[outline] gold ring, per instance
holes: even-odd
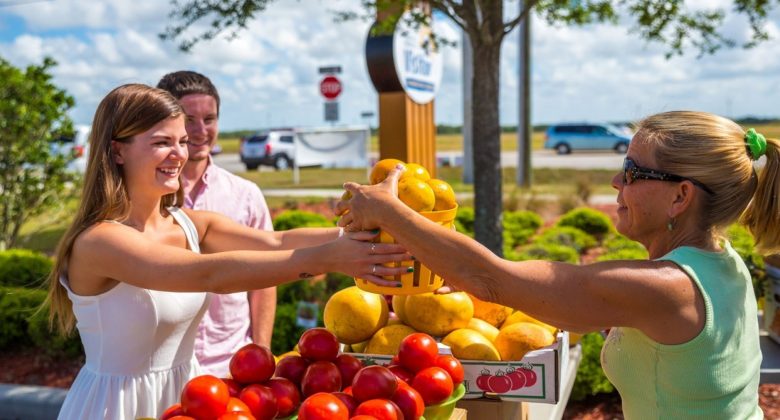
[[[377,267],[376,265],[372,265],[372,274],[375,275],[376,273],[376,267]]]
[[[370,249],[370,253],[373,254],[374,254],[375,250],[375,245],[376,244],[372,243]]]

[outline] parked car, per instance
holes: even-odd
[[[261,165],[272,166],[278,170],[287,169],[293,167],[294,151],[295,147],[294,142],[295,134],[293,130],[289,129],[282,130],[272,130],[241,138],[239,149],[240,159],[245,165],[247,170],[255,170]]]
[[[556,150],[558,154],[568,154],[575,150],[613,150],[618,153],[626,153],[631,140],[631,135],[622,129],[610,124],[556,124],[549,127],[545,134],[545,139],[544,148]]]
[[[74,125],[74,136],[62,136],[54,140],[50,144],[50,150],[52,154],[65,156],[69,161],[68,166],[68,170],[84,174],[86,169],[88,154],[89,143],[88,141],[91,128],[89,125]]]

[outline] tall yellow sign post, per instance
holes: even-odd
[[[442,61],[428,27],[413,28],[405,23],[408,19],[404,16],[400,20],[393,34],[385,35],[369,35],[366,45],[366,57],[370,77],[379,95],[379,151],[380,159],[391,158],[421,164],[435,177],[436,164],[435,141],[434,104],[433,100],[441,80],[442,70]]]

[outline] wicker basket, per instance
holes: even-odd
[[[414,272],[406,274],[393,276],[393,277],[386,276],[385,279],[399,281],[403,286],[397,287],[380,286],[360,278],[355,278],[356,285],[363,290],[379,294],[394,295],[407,295],[431,292],[443,286],[443,279],[417,260],[397,263],[390,263],[386,266],[397,266],[414,267]],[[420,212],[421,215],[449,229],[454,229],[454,222],[457,211],[457,207],[448,210],[425,212]],[[381,232],[378,240],[383,243],[395,243],[395,240],[388,234]]]

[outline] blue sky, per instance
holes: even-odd
[[[172,42],[160,40],[157,35],[165,27],[170,6],[167,0],[45,0],[0,7],[0,56],[18,66],[40,63],[47,54],[60,63],[53,71],[55,82],[73,95],[78,103],[71,115],[76,123],[89,123],[100,98],[121,83],[139,82],[153,85],[167,72],[183,69],[197,70],[211,77],[220,91],[222,101],[221,130],[254,129],[270,126],[323,126],[323,101],[318,92],[318,66],[338,64],[343,67],[343,91],[340,101],[341,124],[362,124],[361,112],[377,110],[377,96],[368,77],[363,53],[368,22],[334,23],[332,10],[358,10],[358,0],[322,0],[276,1],[232,42],[222,38],[198,44],[189,55],[178,51]],[[695,109],[733,117],[755,116],[780,117],[780,11],[774,11],[766,27],[773,39],[751,50],[732,49],[698,59],[695,51],[666,61],[663,46],[643,42],[622,25],[594,25],[581,28],[552,27],[537,19],[533,19],[532,120],[535,124],[567,121],[634,120],[653,113],[675,109]],[[436,123],[460,124],[462,120],[461,51],[458,46],[444,49],[444,77],[435,104]],[[500,108],[502,125],[517,123],[517,32],[508,35],[502,49]],[[730,18],[723,31],[736,39],[744,39],[747,29],[743,18]],[[442,21],[438,30],[456,41],[461,36],[453,25]],[[721,4],[729,9],[730,1],[694,0],[693,4]],[[507,1],[507,15],[515,10],[517,1]]]

